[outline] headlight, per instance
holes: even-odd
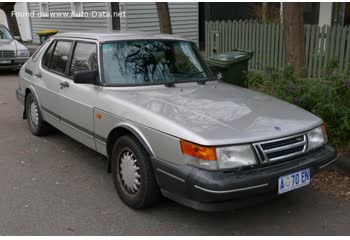
[[[312,130],[307,133],[308,139],[308,149],[310,150],[321,146],[327,143],[327,137],[325,129],[323,126],[321,126]]]
[[[218,161],[217,159],[219,169],[232,168],[233,168],[252,165],[256,164],[256,161],[255,156],[251,149],[250,145],[241,145],[239,146],[233,146],[218,148],[216,150]]]
[[[26,50],[17,50],[16,56],[19,57],[28,57],[29,55],[29,51],[25,49]]]
[[[188,164],[201,168],[211,170],[233,168],[252,165],[256,164],[255,156],[250,146],[251,145],[241,145],[237,146],[221,147],[217,148],[209,146],[204,146],[183,140],[180,140],[181,149],[183,154],[185,155],[185,159]]]

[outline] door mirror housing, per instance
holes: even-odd
[[[98,73],[97,71],[78,71],[73,73],[73,79],[74,83],[81,84],[95,84],[97,83],[97,79]]]
[[[21,36],[14,36],[14,39],[18,41],[22,41]]]

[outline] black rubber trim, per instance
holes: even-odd
[[[254,204],[263,200],[278,196],[278,178],[285,175],[305,169],[310,169],[311,176],[314,176],[323,166],[327,166],[333,162],[337,155],[334,147],[330,145],[326,145],[308,154],[287,162],[236,172],[214,171],[210,171],[186,165],[182,165],[158,159],[152,158],[152,161],[158,183],[162,191],[163,195],[187,206],[200,210],[208,211],[227,210],[233,209]],[[178,180],[183,178],[183,181]]]
[[[107,140],[106,138],[95,134],[95,139],[98,140],[98,141],[103,143],[106,144]]]
[[[81,126],[66,119],[61,117],[61,116],[51,111],[44,107],[41,107],[43,111],[47,112],[50,116],[51,115],[60,121],[74,128],[91,137],[94,138],[94,133],[91,131],[85,128],[81,127]]]

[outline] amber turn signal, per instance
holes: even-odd
[[[180,142],[181,147],[183,154],[189,155],[203,160],[208,160],[210,161],[215,160],[213,161],[217,160],[216,151],[217,150],[213,147],[210,147],[198,145],[181,139]]]

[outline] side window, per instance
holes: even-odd
[[[69,74],[71,76],[73,76],[74,72],[79,71],[93,71],[98,69],[97,66],[97,57],[96,44],[84,43],[79,43],[79,41],[76,45],[73,56]]]
[[[66,68],[70,53],[71,45],[72,47],[72,42],[68,41],[57,41],[57,43],[54,51],[53,54],[50,65],[50,69],[61,73],[65,73]]]
[[[53,42],[50,46],[48,50],[46,52],[44,56],[42,61],[42,65],[48,68],[49,66],[50,59],[55,45],[55,42]]]

